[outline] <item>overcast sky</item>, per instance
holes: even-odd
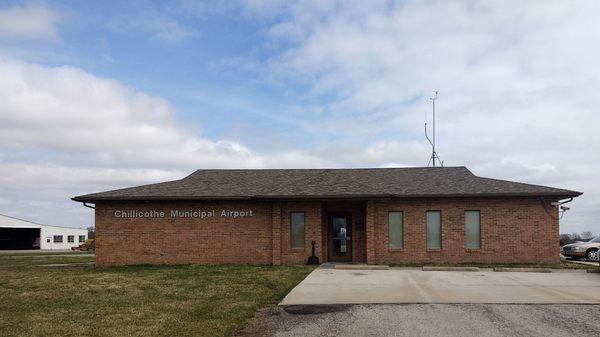
[[[570,204],[571,210],[561,219],[561,232],[600,231],[600,111],[600,48],[599,1],[321,1],[245,1],[100,2],[62,1],[0,1],[0,213],[49,224],[79,227],[93,225],[93,211],[69,200],[75,195],[180,178],[199,168],[279,168],[427,166],[430,148],[423,136],[423,124],[429,118],[432,90],[439,90],[437,129],[438,151],[446,166],[466,166],[478,175],[579,190],[586,193]]]

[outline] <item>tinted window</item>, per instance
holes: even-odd
[[[480,248],[480,211],[465,211],[465,236],[466,248]]]
[[[403,248],[403,212],[389,212],[388,215],[389,247],[398,249]]]
[[[441,248],[441,211],[429,211],[426,213],[427,231],[427,248]]]
[[[296,248],[296,249],[305,247],[305,214],[302,212],[292,212],[290,217],[291,219],[291,231],[290,229],[291,237],[291,248]]]

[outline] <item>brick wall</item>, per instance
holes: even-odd
[[[96,262],[98,266],[133,264],[282,264],[305,263],[311,252],[311,241],[317,241],[317,254],[321,262],[327,261],[327,211],[351,211],[353,215],[352,250],[353,261],[381,264],[422,263],[538,263],[559,261],[558,224],[556,209],[548,212],[537,198],[516,199],[439,199],[392,201],[370,201],[362,203],[323,203],[316,201],[246,202],[101,202],[96,204]],[[186,218],[114,218],[114,210],[156,210],[168,213],[172,210],[212,209],[254,210],[255,216],[235,219],[217,216],[208,219]],[[426,210],[440,210],[442,215],[442,249],[429,251],[426,246],[426,229],[425,214]],[[481,249],[465,249],[464,210],[479,210],[481,214]],[[388,211],[404,211],[404,248],[399,250],[389,250],[388,245]],[[304,249],[290,249],[290,215],[292,211],[304,211],[306,233]],[[364,230],[356,230],[357,221],[364,221],[358,227]]]
[[[368,263],[381,264],[422,263],[552,263],[559,262],[559,229],[556,209],[551,211],[549,202],[545,202],[545,208],[538,198],[525,198],[521,199],[452,199],[376,202],[372,203],[373,215],[374,250]],[[481,242],[481,249],[465,249],[465,229],[464,214],[466,210],[480,210]],[[404,248],[399,250],[389,250],[388,233],[388,211],[404,211]],[[426,214],[428,210],[441,210],[442,248],[438,250],[429,250],[426,246]]]
[[[139,203],[107,202],[96,204],[96,264],[100,266],[134,264],[269,264],[273,262],[272,255],[271,203],[251,202],[145,202]],[[114,218],[114,210],[131,210],[155,210],[168,212],[172,209],[184,210],[201,209],[212,209],[253,210],[256,215],[246,218],[223,218],[219,216],[209,219],[185,218]]]
[[[323,251],[320,243],[322,236],[321,211],[321,202],[286,202],[282,203],[281,220],[281,264],[287,264],[306,263],[307,259],[311,254],[311,243],[313,240],[317,242],[317,255],[322,262],[323,260]],[[292,249],[290,236],[291,224],[290,213],[296,211],[305,212],[305,245],[304,249]]]

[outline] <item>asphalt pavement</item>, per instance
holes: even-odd
[[[377,305],[346,305],[277,307],[262,315],[259,325],[254,326],[254,333],[246,331],[247,336],[273,336],[284,337],[307,336],[392,336],[464,337],[473,336],[481,337],[512,336],[541,336],[545,337],[562,336],[576,337],[581,336],[600,336],[600,305],[563,305],[537,304],[523,305],[501,304],[381,304]]]

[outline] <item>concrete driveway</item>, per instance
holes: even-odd
[[[491,270],[472,272],[446,271],[423,271],[419,269],[392,268],[388,270],[350,270],[321,267],[314,271],[285,297],[279,305],[288,306],[293,305],[415,303],[474,303],[503,304],[507,303],[522,304],[600,304],[600,274],[591,274],[581,270],[555,270],[551,273],[505,272],[495,272]]]

